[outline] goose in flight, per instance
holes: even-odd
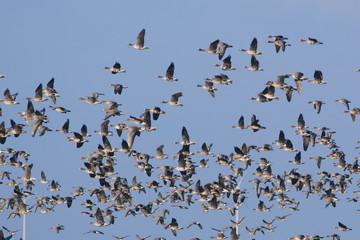
[[[102,68],[105,69],[110,70],[112,74],[123,73],[127,71],[122,69],[121,68],[121,64],[117,62],[114,62],[116,63],[112,66],[114,67],[106,67],[106,66]]]
[[[161,78],[167,81],[178,81],[178,78],[175,78],[173,77],[174,73],[175,67],[173,62],[172,61],[168,68],[166,72],[166,75],[164,76],[157,76],[157,78]]]
[[[186,128],[184,127],[186,126],[183,126],[181,134],[182,136],[182,141],[178,142],[174,142],[174,144],[190,145],[192,145],[196,143],[191,141],[190,142],[190,138]]]
[[[287,41],[283,41],[288,39],[288,38],[281,36],[283,35],[278,35],[276,36],[267,36],[270,38],[274,39],[274,41],[265,41],[268,43],[273,43],[275,45],[275,49],[278,54],[281,48],[284,53],[286,46],[290,46],[292,45],[285,42]]]
[[[259,62],[253,54],[251,57],[251,66],[243,66],[243,68],[248,69],[254,71],[263,71],[263,69],[259,67]]]
[[[38,87],[37,87],[35,91],[35,95],[34,98],[31,98],[27,97],[24,99],[31,100],[36,102],[40,102],[47,101],[47,99],[43,98],[43,90],[41,82]]]
[[[225,54],[227,48],[231,48],[234,47],[230,45],[223,42],[220,42],[216,45],[218,45],[218,59],[221,60]]]
[[[149,47],[145,46],[144,45],[145,29],[142,29],[138,35],[137,37],[137,41],[136,44],[129,43],[128,46],[131,46],[135,48],[136,49],[140,50],[149,49]]]
[[[211,54],[215,54],[217,53],[217,49],[218,43],[221,41],[218,39],[210,43],[209,44],[209,48],[207,49],[202,49],[200,48],[196,50],[198,51],[203,51]]]
[[[248,50],[242,49],[239,50],[247,53],[251,55],[262,55],[262,53],[257,51],[257,47],[258,43],[256,38],[254,37],[250,45],[250,47]]]
[[[127,86],[124,86],[120,84],[110,84],[110,86],[114,87],[114,94],[118,94],[121,95],[123,89],[128,88]]]
[[[203,89],[208,91],[213,98],[215,97],[215,92],[213,92],[218,90],[218,89],[213,87],[213,82],[207,81],[205,81],[205,84],[201,85],[200,86],[199,84],[195,86],[198,87],[204,88]]]
[[[76,132],[73,132],[73,137],[67,137],[67,140],[70,141],[76,142],[76,147],[78,148],[82,147],[85,142],[87,142],[89,141],[82,138],[84,137],[80,134]]]
[[[308,80],[308,79],[304,81],[315,83],[318,84],[327,84],[327,82],[323,81],[323,75],[321,71],[319,70],[315,70],[314,75],[314,79],[312,80]]]
[[[179,97],[180,97],[184,96],[182,94],[182,92],[178,92],[178,93],[173,94],[170,101],[161,101],[161,103],[166,103],[173,106],[183,106],[183,104],[179,103],[178,102]]]
[[[8,105],[15,105],[20,103],[15,101],[16,99],[16,97],[18,94],[19,93],[11,94],[9,89],[6,89],[4,92],[5,99],[3,100],[0,99],[0,103],[1,102]]]
[[[56,104],[56,97],[60,97],[60,96],[56,90],[54,88],[54,78],[52,78],[47,84],[47,85],[46,89],[43,90],[43,94],[46,96],[50,97],[50,99],[54,102],[52,103]]]
[[[323,43],[314,38],[311,38],[309,36],[307,40],[301,39],[300,38],[299,42],[304,42],[308,43],[312,45],[318,45],[323,44]]]
[[[236,70],[236,68],[233,68],[231,65],[231,57],[229,54],[228,57],[227,57],[223,60],[223,64],[219,65],[220,64],[214,64],[214,66],[219,67],[223,70]]]
[[[307,102],[310,103],[308,104],[313,103],[314,105],[314,109],[315,109],[317,114],[318,114],[320,113],[322,104],[325,104],[325,102],[316,100],[312,101]]]

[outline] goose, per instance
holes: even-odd
[[[108,126],[113,127],[117,130],[116,131],[118,136],[121,137],[123,129],[125,129],[127,125],[122,123],[120,123],[116,125],[111,125],[111,124]]]
[[[85,142],[87,142],[89,141],[82,138],[84,137],[80,134],[76,132],[73,132],[73,137],[67,137],[67,140],[70,141],[76,142],[76,147],[78,148],[82,147]]]
[[[304,80],[308,80],[308,78],[303,76],[305,75],[301,72],[296,72],[293,74],[288,74],[288,76],[294,78],[294,79],[296,86],[296,90],[297,90],[299,94],[301,94],[302,88],[302,81]]]
[[[263,69],[259,67],[259,62],[253,54],[251,57],[251,66],[243,66],[243,68],[248,69],[254,71],[263,71]]]
[[[283,40],[286,38],[275,38],[275,40],[273,41],[265,41],[268,43],[273,43],[275,45],[275,49],[278,54],[281,48],[283,52],[285,51],[286,47],[287,46],[291,46],[291,44],[285,43],[287,42]]]
[[[46,96],[50,97],[50,99],[54,102],[52,103],[56,104],[56,97],[60,97],[60,96],[56,90],[54,88],[54,80],[56,79],[52,78],[51,79],[47,84],[47,85],[46,89],[43,90],[43,94]]]
[[[88,132],[87,127],[84,123],[81,128],[80,135],[84,137],[91,137],[90,133],[89,135]]]
[[[213,98],[215,98],[215,93],[213,92],[218,90],[218,89],[213,87],[213,82],[207,81],[205,81],[205,84],[201,85],[200,86],[199,84],[195,86],[198,87],[204,88],[203,89],[208,91]]]
[[[250,100],[254,100],[260,102],[267,102],[270,100],[264,96],[260,93],[259,93],[257,98],[252,98],[254,97],[250,98]]]
[[[279,148],[289,152],[297,152],[299,151],[295,149],[294,150],[293,145],[290,139],[286,139],[285,142],[285,146],[282,146]]]
[[[323,75],[321,71],[319,70],[315,70],[314,75],[314,79],[312,80],[308,80],[308,79],[304,81],[315,83],[318,84],[327,84],[327,82],[323,81]]]
[[[215,75],[214,78],[205,78],[206,81],[209,81],[216,84],[223,85],[228,85],[228,83],[232,83],[233,81],[229,79],[227,75],[223,74],[219,74],[221,75]]]
[[[214,66],[219,67],[223,70],[228,70],[228,71],[232,70],[236,70],[236,68],[233,68],[231,65],[231,57],[229,54],[228,57],[227,57],[223,60],[223,64],[219,65],[220,64],[214,64]]]
[[[104,226],[105,226],[105,222],[101,211],[100,208],[97,208],[95,214],[96,220],[98,221],[94,222],[89,222],[89,224],[90,224],[101,227]]]
[[[142,50],[149,49],[149,47],[145,46],[144,45],[145,29],[142,29],[138,35],[137,38],[137,40],[136,44],[133,44],[129,43],[128,46],[131,46],[135,48],[135,49]]]
[[[25,99],[30,100],[37,102],[40,102],[47,101],[47,99],[43,98],[43,91],[42,84],[38,84],[40,85],[36,88],[35,93],[35,97],[33,98],[26,97]]]
[[[195,152],[203,155],[211,155],[214,154],[210,152],[212,145],[213,144],[209,144],[208,147],[205,142],[204,142],[201,147],[202,151],[198,152]]]
[[[203,229],[203,228],[200,222],[196,221],[192,221],[194,222],[188,223],[190,224],[186,227],[189,228],[194,225],[198,226],[200,228],[198,229]]]
[[[177,230],[181,230],[185,228],[182,227],[179,227],[176,219],[174,218],[172,218],[171,223],[166,224],[164,227],[166,229],[168,229],[169,228],[172,232],[174,236],[177,236]]]
[[[348,100],[343,98],[341,99],[335,100],[335,102],[339,102],[344,104],[343,105],[347,108],[345,109],[349,110],[349,103],[352,103]]]
[[[302,113],[300,113],[297,121],[298,124],[295,126],[290,126],[291,128],[300,129],[300,130],[308,128],[305,124],[305,121],[303,117]]]
[[[323,43],[314,38],[311,38],[309,36],[307,40],[301,39],[300,38],[299,42],[304,42],[308,43],[312,45],[316,45],[323,44]]]
[[[223,42],[219,42],[218,45],[218,59],[221,60],[225,54],[227,48],[231,48],[234,47],[230,45]]]
[[[209,48],[207,49],[202,49],[200,48],[196,51],[203,51],[211,54],[215,54],[217,53],[217,49],[218,43],[221,41],[218,39],[210,43],[209,44]]]
[[[319,156],[315,156],[313,157],[309,157],[309,159],[313,159],[316,160],[317,167],[320,169],[321,167],[321,161],[325,159],[324,157]]]
[[[340,222],[338,222],[338,226],[340,227],[335,226],[334,229],[337,229],[341,231],[351,231],[352,229],[347,227],[347,226],[343,224]]]
[[[120,63],[116,62],[115,63],[113,66],[114,67],[106,67],[106,66],[102,68],[105,69],[110,70],[112,74],[123,73],[127,72],[126,71],[126,70],[121,69],[121,67]]]
[[[108,131],[108,127],[110,120],[108,120],[104,121],[101,125],[101,129],[100,131],[94,130],[92,131],[99,134],[103,136],[111,136],[113,135],[111,131]]]
[[[175,67],[173,62],[172,61],[168,68],[166,72],[166,75],[164,76],[157,76],[157,78],[161,78],[167,81],[178,81],[178,78],[175,78],[173,77],[174,73]]]
[[[184,125],[181,132],[182,137],[182,141],[178,142],[174,142],[174,144],[190,145],[192,145],[196,143],[191,141],[190,142],[190,138],[186,128],[185,127]]]
[[[353,122],[355,122],[356,116],[358,114],[360,114],[360,108],[358,108],[354,107],[352,110],[348,111],[344,111],[344,113],[350,113],[350,115],[352,119]]]
[[[71,112],[71,111],[63,107],[59,107],[49,106],[47,107],[50,108],[58,112],[66,114],[66,113]]]
[[[0,103],[1,102],[8,105],[15,105],[20,103],[15,101],[16,99],[16,97],[18,94],[19,93],[11,94],[9,89],[7,88],[4,92],[5,99],[3,100],[0,99]]]
[[[245,127],[254,131],[252,132],[256,132],[261,129],[266,129],[266,127],[264,127],[258,124],[259,120],[255,118],[257,117],[254,115],[252,115],[251,121],[250,125],[249,125]]]
[[[161,107],[155,107],[151,109],[144,109],[144,111],[149,111],[153,113],[153,120],[157,120],[158,119],[160,114],[164,114],[166,113],[159,108]]]
[[[325,102],[317,100],[313,100],[315,101],[310,101],[308,102],[309,104],[312,103],[314,104],[314,109],[315,109],[317,114],[318,114],[320,113],[322,104],[325,104]]]
[[[161,103],[166,103],[173,106],[183,106],[183,104],[179,103],[178,102],[179,97],[180,97],[184,96],[182,94],[182,92],[178,92],[178,93],[173,94],[170,101],[161,101]]]
[[[163,151],[164,145],[161,145],[157,148],[156,149],[157,155],[155,156],[149,157],[151,158],[161,159],[159,160],[163,159],[167,159],[168,157],[167,155],[163,153]]]
[[[238,121],[238,124],[236,126],[232,126],[232,128],[243,129],[245,129],[246,128],[244,124],[244,118],[245,117],[241,116]]]
[[[140,128],[136,126],[126,126],[125,129],[129,130],[127,137],[128,140],[127,141],[129,149],[133,149],[132,148],[134,142],[135,136],[140,136]]]
[[[268,81],[264,84],[266,85],[275,86],[273,87],[278,88],[282,89],[288,85],[285,82],[285,78],[287,78],[290,76],[286,75],[278,75],[276,80],[272,81]]]
[[[110,86],[114,87],[114,94],[118,94],[121,95],[123,89],[127,88],[129,87],[119,84],[110,84]]]
[[[105,95],[101,93],[92,93],[92,95],[87,97],[86,99],[81,97],[79,97],[79,100],[82,100],[90,104],[99,104],[104,102],[98,101],[98,97],[101,95]]]
[[[273,99],[279,100],[279,97],[278,97],[274,95],[275,93],[275,87],[273,86],[268,86],[260,93],[258,94],[260,94],[268,99],[270,100],[268,101],[275,100]]]
[[[292,93],[295,89],[296,90],[298,89],[295,87],[293,87],[289,85],[285,85],[283,88],[284,92],[288,102],[291,102],[292,97]]]
[[[50,228],[50,229],[54,229],[56,232],[57,233],[61,232],[60,231],[60,230],[64,230],[65,229],[63,225],[59,224],[55,225],[57,226],[51,227]]]
[[[11,127],[11,129],[6,129],[6,132],[10,132],[10,133],[14,134],[15,137],[18,137],[21,133],[25,133],[27,132],[23,130],[24,124],[17,124],[14,120],[10,119]]]
[[[70,121],[68,118],[65,123],[63,125],[61,130],[55,130],[56,132],[67,133],[72,133],[72,131],[69,131],[69,127]]]
[[[258,43],[256,38],[254,37],[250,45],[250,46],[249,50],[241,49],[239,50],[245,52],[251,55],[262,55],[262,53],[257,51],[257,47]]]

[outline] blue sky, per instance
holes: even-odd
[[[336,132],[333,137],[340,148],[346,155],[346,162],[351,163],[358,154],[355,142],[359,140],[359,120],[352,122],[349,114],[342,113],[346,108],[334,99],[346,98],[351,101],[350,108],[360,107],[358,98],[359,60],[357,48],[359,35],[357,31],[359,1],[351,0],[344,4],[337,1],[258,1],[255,6],[254,1],[155,1],[139,1],[135,3],[122,1],[82,1],[16,1],[2,1],[0,21],[1,38],[0,51],[0,73],[6,76],[1,82],[1,93],[8,87],[12,93],[18,92],[19,105],[11,106],[1,104],[6,127],[10,127],[10,118],[22,124],[24,120],[15,113],[26,110],[26,97],[33,97],[35,88],[41,83],[45,86],[51,78],[55,77],[55,88],[60,94],[57,105],[72,111],[65,115],[47,108],[53,102],[33,103],[36,110],[45,107],[50,121],[46,126],[53,130],[60,129],[66,119],[70,118],[70,129],[78,132],[84,122],[90,131],[99,129],[105,115],[105,105],[90,105],[77,99],[95,92],[105,93],[98,99],[118,101],[125,115],[110,118],[111,124],[116,124],[131,116],[140,116],[145,108],[160,107],[167,113],[152,123],[158,130],[144,133],[134,141],[134,150],[154,156],[157,146],[164,144],[164,152],[172,157],[181,147],[172,143],[181,140],[181,129],[185,125],[192,141],[197,143],[191,147],[192,152],[199,151],[202,143],[213,143],[212,153],[228,154],[243,143],[261,145],[275,141],[281,129],[293,143],[295,148],[301,150],[303,165],[298,166],[288,163],[296,154],[274,148],[271,152],[250,152],[251,158],[257,162],[264,156],[271,162],[274,175],[298,168],[298,172],[312,174],[314,180],[319,180],[318,171],[348,173],[332,166],[337,161],[326,157],[319,171],[314,161],[307,157],[326,156],[331,150],[319,144],[303,152],[301,137],[294,135],[290,125],[296,125],[299,113],[303,114],[307,126],[325,126]],[[337,194],[339,200],[336,208],[325,208],[325,202],[315,193],[305,200],[304,193],[296,192],[287,182],[288,196],[300,201],[299,212],[274,207],[278,204],[261,197],[267,205],[275,205],[269,213],[251,211],[258,203],[251,181],[257,165],[252,164],[242,180],[241,189],[248,189],[247,198],[238,216],[246,216],[240,229],[240,239],[249,239],[244,226],[251,228],[262,224],[262,220],[291,213],[286,222],[276,222],[275,233],[256,234],[255,239],[285,239],[301,234],[317,234],[324,236],[337,232],[345,239],[355,239],[360,233],[356,228],[359,217],[357,203],[347,202],[346,197],[356,197],[358,175],[354,175],[346,194]],[[68,195],[74,186],[82,186],[88,189],[99,187],[98,180],[89,178],[88,174],[79,170],[84,161],[79,159],[96,150],[102,136],[94,134],[82,148],[76,150],[75,143],[66,141],[67,134],[53,132],[31,138],[31,127],[25,127],[26,133],[17,138],[11,136],[1,148],[23,149],[31,155],[28,163],[34,163],[32,175],[39,180],[42,169],[50,180],[54,179],[61,184],[61,191],[53,193],[45,190],[47,186],[37,182],[33,190],[35,196]],[[124,211],[114,212],[116,224],[98,229],[87,223],[94,220],[79,213],[86,210],[79,203],[91,198],[87,193],[76,199],[69,210],[63,205],[56,206],[54,213],[27,213],[27,239],[99,239],[99,235],[83,234],[93,228],[105,232],[103,239],[110,239],[114,236],[131,235],[130,239],[136,239],[136,234],[173,239],[171,232],[154,223],[154,219],[141,216],[124,218]],[[174,216],[182,227],[195,220],[202,223],[204,231],[194,227],[178,233],[178,239],[202,238],[206,239],[217,234],[210,227],[221,229],[233,219],[227,210],[202,213],[200,204],[196,203],[187,210],[181,210],[167,204],[159,208],[172,208],[166,223]],[[277,75],[301,72],[311,80],[315,70],[321,70],[328,85],[319,85],[304,82],[301,95],[294,91],[292,102],[287,102],[283,91],[275,89],[281,100],[263,103],[248,100],[264,90],[266,81],[275,80]],[[225,53],[232,55],[232,65],[238,69],[227,73],[212,65],[222,63],[216,56],[197,51],[217,39],[234,46]],[[118,152],[116,171],[130,183],[134,174],[142,184],[155,178],[161,171],[156,168],[151,178],[133,166],[136,161]],[[219,73],[226,73],[233,81],[233,85],[219,86],[214,99],[204,90],[194,86]],[[219,173],[230,174],[229,168],[215,163],[215,158],[209,157],[209,169],[197,169],[194,182],[200,179],[202,183],[216,181]],[[257,57],[264,72],[254,72],[241,68],[250,64],[250,55],[239,51],[240,48],[248,48],[253,37],[258,38],[258,50],[264,54]],[[247,126],[254,113],[266,129],[256,132],[231,128],[243,114]],[[273,45],[266,43],[268,35],[285,35],[291,45],[285,52],[276,53]],[[140,51],[126,45],[134,42],[142,28],[146,28],[145,43],[151,49]],[[22,219],[17,218],[6,220],[6,211],[0,213],[1,224],[11,229],[22,229]],[[155,76],[165,74],[170,62],[174,62],[176,82],[167,82]],[[156,198],[152,190],[147,189],[147,194],[133,193],[134,202],[146,203]],[[160,101],[169,99],[175,92],[184,92],[179,101],[184,107],[164,105]],[[113,75],[102,67],[113,65],[117,60],[127,72]],[[12,179],[23,175],[23,170],[1,165],[1,171],[10,171]],[[326,102],[319,115],[307,101],[320,100]],[[153,166],[167,165],[176,167],[178,162],[170,160],[150,160]],[[128,86],[121,95],[113,95],[112,82]],[[7,180],[2,180],[0,197],[8,197],[13,187],[6,186]],[[297,41],[309,37],[317,38],[323,45],[313,46]],[[354,230],[349,232],[341,232],[332,228],[340,221]],[[116,136],[108,137],[113,147],[120,148],[122,138]],[[57,235],[50,227],[63,223],[66,230]],[[204,156],[196,154],[191,159],[198,163]],[[294,87],[293,78],[285,81]],[[165,194],[170,190],[163,186],[161,190]],[[33,196],[27,202],[35,203]],[[97,204],[101,208],[106,208],[105,204]],[[242,168],[242,162],[235,165]]]

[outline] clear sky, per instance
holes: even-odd
[[[35,194],[27,200],[29,206],[36,203],[35,197],[59,195],[65,197],[75,190],[71,187],[81,186],[88,190],[99,187],[98,181],[79,169],[85,161],[79,158],[97,150],[98,144],[102,144],[101,136],[95,133],[83,147],[77,149],[75,143],[65,140],[72,135],[56,132],[69,117],[71,131],[79,132],[84,123],[90,131],[99,129],[105,115],[105,104],[91,105],[79,100],[94,92],[103,93],[99,100],[112,100],[123,104],[119,108],[125,115],[110,118],[110,124],[131,123],[123,119],[143,114],[145,108],[161,107],[166,113],[151,123],[158,130],[144,133],[135,139],[133,150],[155,156],[157,147],[164,144],[164,152],[171,157],[165,160],[151,159],[150,164],[157,167],[162,165],[177,166],[177,161],[169,160],[182,147],[173,143],[181,140],[181,129],[185,125],[194,144],[190,148],[192,152],[200,151],[202,143],[213,144],[211,151],[215,154],[229,154],[244,143],[260,146],[274,142],[282,129],[295,148],[301,150],[303,165],[288,163],[297,153],[283,151],[274,145],[274,152],[251,151],[250,156],[257,164],[263,156],[271,162],[274,175],[282,175],[295,167],[300,174],[311,174],[314,182],[320,180],[319,172],[350,174],[332,165],[338,160],[325,158],[319,170],[311,156],[327,156],[334,149],[318,144],[305,152],[302,148],[302,138],[288,126],[297,124],[298,115],[302,113],[309,129],[318,134],[312,127],[325,126],[336,132],[332,135],[340,150],[346,154],[346,162],[352,164],[358,154],[356,141],[360,140],[359,118],[354,123],[342,104],[334,101],[341,98],[351,100],[350,109],[360,106],[358,95],[359,83],[358,30],[360,1],[354,0],[343,2],[331,0],[305,1],[153,1],[41,1],[0,1],[0,68],[1,94],[8,88],[12,94],[18,92],[17,100],[21,104],[12,106],[1,103],[6,128],[10,128],[10,118],[17,123],[26,123],[16,113],[26,110],[27,97],[33,97],[36,88],[41,82],[44,88],[51,78],[56,78],[54,87],[60,94],[56,104],[72,111],[64,115],[47,107],[54,104],[50,100],[32,104],[39,110],[45,107],[49,122],[45,125],[54,131],[40,136],[31,137],[31,126],[23,128],[28,132],[16,138],[12,135],[0,149],[23,150],[30,154],[28,165],[33,162],[32,177],[39,179],[42,170],[50,181],[54,179],[60,183],[62,190],[55,192],[46,191],[47,185],[37,182],[31,191]],[[277,208],[278,203],[262,196],[258,200],[251,181],[258,166],[253,163],[244,174],[240,188],[248,191],[246,200],[238,213],[240,217],[247,216],[239,228],[240,239],[287,239],[298,234],[326,236],[337,232],[344,240],[360,237],[358,203],[346,201],[351,197],[358,197],[357,174],[352,174],[352,182],[344,194],[336,193],[339,200],[336,207],[325,207],[326,203],[318,194],[311,194],[307,200],[304,192],[298,192],[286,182],[289,197],[300,203],[299,211]],[[174,239],[171,231],[155,224],[155,219],[141,215],[124,217],[124,211],[113,212],[116,224],[99,228],[87,223],[95,220],[79,213],[86,210],[81,204],[87,199],[97,200],[86,191],[84,195],[75,199],[71,208],[58,204],[51,213],[32,212],[26,215],[26,239],[110,239],[114,236],[130,235],[129,239],[136,239],[136,235]],[[182,202],[174,204],[168,203],[155,207],[171,209],[165,221],[168,224],[173,216],[185,230],[178,231],[178,239],[208,238],[217,234],[210,228],[222,229],[234,220],[228,210],[201,212],[201,203],[197,202],[186,209],[178,209],[172,205],[186,205]],[[287,102],[284,92],[277,88],[275,94],[281,99],[263,103],[249,100],[265,88],[264,82],[275,80],[278,75],[300,71],[311,80],[315,70],[321,70],[327,84],[321,85],[304,82],[301,94],[294,91],[291,103]],[[147,181],[156,180],[162,170],[156,168],[150,177],[134,166],[135,160],[117,152],[115,171],[130,184],[134,175],[145,186]],[[209,159],[209,168],[197,168],[194,183],[200,178],[202,184],[218,180],[218,173],[225,175],[232,173],[227,166],[216,164],[215,157],[196,154],[190,158],[198,165],[201,158]],[[234,47],[227,49],[225,57],[230,54],[234,71],[224,71],[213,65],[222,63],[217,56],[197,51],[217,39]],[[227,74],[234,84],[216,86],[215,99],[197,85],[220,73]],[[254,72],[241,67],[249,66],[251,56],[238,49],[248,49],[254,36],[258,41],[258,50],[264,54],[257,57],[264,72]],[[255,236],[247,235],[245,227],[261,226],[262,221],[291,213],[285,222],[275,221],[275,232],[257,232]],[[254,113],[266,129],[256,132],[231,128],[243,114],[247,126]],[[273,44],[267,43],[267,35],[284,35],[291,46],[276,54]],[[7,219],[8,209],[0,213],[0,224],[10,229],[22,229],[22,221],[19,217]],[[158,197],[152,189],[146,189],[146,194],[132,191],[133,202],[146,204]],[[142,28],[146,29],[145,44],[150,49],[139,51],[127,44],[134,43]],[[0,171],[10,171],[12,179],[20,183],[24,173],[17,167],[0,166]],[[171,61],[175,64],[174,76],[180,81],[168,82],[155,76],[164,75]],[[183,107],[160,104],[179,91],[184,94],[179,100]],[[10,197],[14,187],[6,185],[10,181],[4,178],[0,187],[0,198]],[[120,148],[122,139],[126,137],[127,131],[119,138],[114,129],[110,128],[115,133],[109,139],[113,147]],[[269,213],[253,211],[260,199],[268,206],[275,205]],[[127,73],[112,74],[102,67],[111,67],[117,61]],[[111,85],[116,83],[128,86],[121,95],[114,95]],[[312,36],[325,44],[311,45],[298,41]],[[319,115],[309,102],[314,100],[325,101]],[[342,232],[333,228],[339,221],[354,230]],[[187,224],[196,220],[202,224],[203,231],[194,226],[186,230]],[[66,228],[58,234],[49,228],[59,224]],[[83,234],[94,229],[102,231],[105,235]],[[164,185],[160,190],[165,196],[171,190]],[[97,203],[98,208],[105,209],[107,204]],[[294,80],[290,78],[285,81],[294,87]],[[235,161],[235,167],[243,167],[243,163]],[[20,239],[21,230],[12,239]],[[223,198],[225,202],[232,203],[232,199]],[[260,187],[273,186],[262,183]]]

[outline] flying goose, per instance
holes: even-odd
[[[254,71],[263,71],[263,69],[259,67],[259,62],[253,54],[251,57],[251,66],[243,66],[243,68],[248,69]]]
[[[225,54],[227,48],[231,48],[234,47],[230,45],[223,42],[220,42],[216,45],[218,45],[218,56],[219,60],[221,60]]]
[[[39,102],[47,101],[47,99],[43,98],[43,93],[42,84],[40,83],[38,87],[37,87],[35,91],[35,95],[34,98],[32,98],[26,97],[25,99],[34,101]]]
[[[262,55],[262,53],[257,51],[257,47],[258,43],[256,38],[254,37],[250,45],[250,46],[249,50],[241,49],[239,50],[245,52],[246,52],[251,55]]]
[[[123,89],[127,88],[129,87],[119,84],[110,84],[110,86],[114,87],[114,94],[118,94],[121,95]]]
[[[18,94],[19,93],[11,94],[9,89],[7,88],[4,92],[5,99],[3,100],[0,99],[0,103],[1,102],[8,105],[15,105],[20,103],[15,101],[16,99],[16,97]]]
[[[140,50],[149,49],[149,47],[145,46],[144,45],[145,29],[142,29],[138,35],[137,37],[137,41],[136,44],[133,44],[129,43],[128,46],[131,46],[135,48],[136,49]]]
[[[318,84],[327,84],[327,82],[323,81],[323,75],[321,71],[319,70],[315,70],[314,75],[314,79],[312,80],[308,80],[308,79],[304,81],[315,83]]]
[[[214,99],[215,95],[214,91],[217,91],[218,89],[213,87],[213,82],[207,81],[205,81],[205,84],[201,85],[197,84],[196,87],[200,87],[204,89],[205,90],[207,90]]]
[[[228,57],[227,57],[223,60],[223,64],[219,65],[220,64],[214,64],[214,66],[219,67],[223,70],[236,70],[236,68],[233,68],[231,65],[231,57],[229,54]]]
[[[304,42],[308,43],[312,45],[316,45],[323,44],[323,43],[314,38],[311,38],[309,36],[307,40],[301,39],[300,38],[299,42]]]
[[[46,89],[43,90],[43,94],[46,96],[50,97],[50,99],[54,102],[52,103],[56,104],[56,97],[60,97],[60,96],[56,90],[54,88],[54,78],[50,78],[52,79],[47,83],[47,85]]]
[[[110,70],[112,74],[123,73],[127,71],[122,69],[121,70],[121,66],[120,63],[116,62],[115,63],[113,66],[114,67],[106,67],[106,66],[102,68],[105,69]]]
[[[183,106],[183,104],[179,103],[178,102],[178,98],[183,96],[182,93],[183,92],[179,92],[174,94],[173,94],[170,101],[161,101],[161,103],[166,103],[173,106]]]
[[[202,49],[200,48],[196,51],[202,51],[212,54],[216,54],[217,52],[218,43],[221,41],[218,39],[210,43],[209,44],[209,48],[207,49]]]
[[[164,76],[157,76],[157,78],[161,78],[167,81],[178,81],[178,78],[175,78],[173,77],[174,73],[175,67],[173,62],[172,61],[168,68],[166,72],[166,75]]]

